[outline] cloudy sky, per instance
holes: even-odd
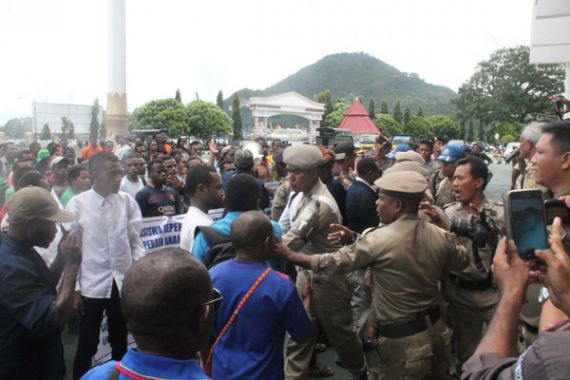
[[[178,87],[185,102],[191,101],[197,92],[201,99],[214,101],[220,88],[226,97],[244,87],[263,89],[329,54],[341,52],[366,52],[406,72],[415,72],[428,82],[446,86],[455,90],[471,75],[477,62],[484,60],[498,48],[530,43],[532,0],[401,0],[397,1],[379,0],[217,0],[201,1],[179,0],[127,0],[127,90],[130,111],[152,99],[172,97]],[[107,38],[108,0],[1,0],[0,8],[0,125],[10,117],[30,115],[32,100],[63,103],[92,104],[96,97],[105,105],[107,88]]]

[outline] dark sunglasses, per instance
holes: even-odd
[[[219,290],[215,288],[213,288],[211,299],[201,304],[201,306],[212,305],[213,311],[217,311],[220,305],[223,298],[223,297]]]

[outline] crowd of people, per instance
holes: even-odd
[[[64,143],[51,143],[44,149],[35,142],[27,150],[10,142],[0,145],[0,191],[2,240],[0,248],[0,379],[63,379],[66,373],[76,379],[300,379],[331,376],[335,373],[317,355],[330,346],[336,353],[338,362],[353,379],[564,379],[570,376],[565,347],[570,343],[570,244],[560,218],[555,219],[550,234],[550,249],[537,252],[538,262],[524,262],[506,237],[503,206],[484,195],[491,176],[485,154],[476,146],[449,145],[440,137],[390,148],[386,140],[378,140],[374,150],[359,155],[350,141],[328,147],[307,144],[289,145],[260,137],[248,149],[210,142],[205,160],[203,143],[180,136],[175,143],[162,131],[146,141],[132,134],[113,141],[100,141],[95,135],[78,151]],[[562,198],[570,208],[570,123],[563,121],[530,122],[522,131],[512,188],[541,188],[544,197]],[[179,246],[146,253],[140,234],[143,218],[183,215]],[[104,313],[108,322],[112,361],[93,368]],[[61,332],[65,325],[77,329],[78,341],[72,368],[65,369]],[[127,334],[134,336],[135,346],[129,349]],[[474,225],[486,225],[484,237]]]

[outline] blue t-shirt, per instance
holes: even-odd
[[[55,304],[56,290],[45,262],[35,251],[10,235],[4,235],[0,251],[0,379],[63,379],[65,372],[63,349],[61,342],[57,308]]]
[[[210,379],[203,370],[198,360],[180,360],[143,353],[135,349],[130,349],[121,360],[121,365],[125,371],[144,378],[169,379],[207,380]],[[107,380],[116,364],[116,361],[111,361],[94,368],[81,377],[81,380]],[[120,373],[119,380],[132,380],[132,378]]]
[[[215,222],[210,226],[222,235],[231,236],[231,226],[233,222],[242,212],[240,211],[233,211],[227,213],[223,218]],[[207,252],[210,249],[202,231],[196,237],[192,249],[192,255],[203,262]],[[268,258],[268,265],[272,268],[279,271],[285,271],[285,267],[286,263],[283,260],[272,257]],[[282,237],[282,232],[278,223],[272,220],[271,221],[276,236],[280,241]]]
[[[174,189],[164,186],[161,190],[147,184],[137,193],[135,198],[141,210],[142,217],[171,216],[177,214],[178,195]]]
[[[214,379],[258,379],[271,380],[284,378],[283,370],[284,366],[283,351],[285,332],[289,332],[293,339],[304,339],[312,334],[312,323],[303,306],[295,286],[286,275],[272,270],[264,279],[246,302],[230,328],[215,348],[212,363],[212,375]],[[223,299],[220,308],[215,314],[212,336],[217,337],[230,316],[249,289],[266,268],[263,263],[233,259],[217,265],[210,270],[213,286],[221,292]]]

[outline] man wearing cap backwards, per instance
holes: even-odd
[[[478,248],[476,252],[473,244],[467,236],[459,239],[467,246],[472,246],[475,254],[470,256],[469,266],[462,270],[450,272],[447,283],[446,293],[453,322],[455,351],[459,364],[458,369],[474,352],[481,338],[483,329],[490,321],[499,298],[498,291],[494,285],[490,273],[490,267],[495,249],[494,243],[490,237],[483,248]],[[487,166],[482,160],[473,157],[457,160],[453,183],[453,189],[456,195],[457,202],[444,207],[444,212],[450,220],[443,223],[447,230],[450,226],[449,221],[457,220],[469,220],[480,215],[483,210],[494,222],[501,233],[504,227],[503,206],[487,199],[484,193],[489,173]]]
[[[82,259],[79,238],[73,234],[68,234],[59,247],[58,254],[49,269],[33,247],[48,247],[56,233],[55,222],[69,222],[75,218],[74,214],[61,210],[49,191],[38,187],[27,187],[16,192],[8,203],[9,223],[8,233],[4,236],[0,250],[0,379],[63,379],[65,372],[63,349],[60,336],[61,330],[72,313],[72,303],[78,269]],[[64,273],[58,289],[55,288]]]
[[[445,145],[442,149],[437,159],[440,162],[441,168],[433,174],[431,181],[432,189],[431,189],[435,199],[436,206],[441,207],[445,205],[456,201],[455,194],[453,188],[453,177],[457,160],[465,157],[464,151],[458,145]]]
[[[330,275],[350,272],[355,269],[367,267],[371,270],[373,283],[372,306],[368,321],[368,344],[379,351],[379,368],[375,368],[381,379],[403,379],[444,378],[447,371],[446,355],[451,333],[440,316],[439,307],[441,296],[439,281],[447,270],[459,270],[467,264],[466,250],[454,236],[418,216],[418,207],[427,187],[427,180],[420,173],[408,171],[389,172],[374,183],[380,188],[377,206],[381,226],[367,230],[351,245],[343,247],[335,252],[311,256],[291,251],[288,247],[281,245],[276,246],[277,256],[288,260],[300,266]],[[331,235],[331,239],[339,240],[348,235],[353,238],[353,231],[344,229]]]
[[[286,149],[282,155],[286,164],[292,192],[298,193],[292,202],[291,196],[287,210],[292,226],[283,237],[284,245],[309,255],[319,254],[339,249],[340,245],[329,242],[327,236],[331,232],[330,223],[342,224],[342,218],[333,197],[318,177],[319,167],[324,157],[316,146],[306,145],[296,145]],[[356,379],[364,372],[364,359],[362,347],[356,334],[352,329],[351,290],[346,276],[313,274],[311,310],[340,358],[344,366]],[[305,379],[317,336],[317,330],[314,335],[305,343],[297,343],[290,340],[288,345],[285,372],[286,379]],[[298,289],[303,289],[308,273],[303,271],[298,273],[297,283]]]

